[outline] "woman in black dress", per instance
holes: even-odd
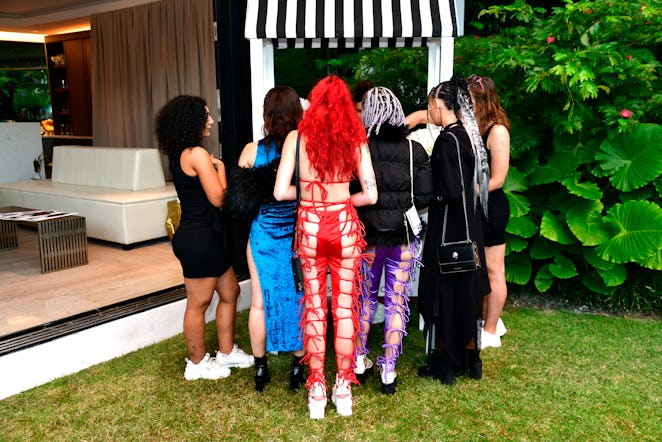
[[[225,254],[222,234],[223,228],[220,208],[223,204],[227,184],[225,168],[223,162],[206,151],[201,145],[202,139],[210,135],[210,129],[214,121],[203,98],[183,95],[170,100],[159,112],[156,118],[156,134],[161,151],[168,156],[170,169],[181,206],[181,222],[173,237],[173,250],[182,266],[187,297],[183,328],[189,355],[184,375],[185,379],[217,379],[229,376],[231,367],[250,367],[253,363],[253,357],[246,354],[234,344],[234,325],[237,299],[240,289],[230,261]],[[219,301],[216,311],[216,323],[219,347],[215,358],[205,352],[205,312],[210,304],[215,290],[219,295]]]
[[[505,231],[510,215],[509,202],[502,188],[508,174],[510,155],[510,121],[500,102],[494,81],[490,78],[473,75],[468,78],[469,88],[474,106],[476,118],[480,132],[487,150],[490,169],[488,214],[484,238],[486,262],[490,284],[492,291],[483,306],[483,319],[480,343],[481,349],[501,346],[501,338],[507,331],[500,317],[507,298],[507,288],[505,274]]]
[[[419,289],[419,307],[425,321],[429,350],[427,366],[421,368],[419,374],[426,377],[439,378],[443,384],[452,385],[456,376],[468,372],[470,377],[479,380],[482,376],[482,363],[479,356],[477,319],[480,319],[483,297],[490,292],[486,271],[483,249],[483,231],[476,190],[486,178],[487,166],[483,148],[471,138],[458,115],[468,116],[472,113],[470,99],[465,80],[456,76],[432,89],[429,96],[429,107],[430,119],[443,130],[435,142],[431,157],[431,163],[435,200],[429,207],[428,221],[429,225],[424,244]],[[449,274],[440,274],[437,250],[441,242],[444,217],[447,216],[446,242],[460,241],[466,239],[464,207],[462,197],[462,183],[465,190],[468,225],[470,238],[478,245],[480,267],[472,272]],[[461,179],[459,160],[462,164],[463,183]],[[458,162],[457,145],[459,143],[460,157]]]

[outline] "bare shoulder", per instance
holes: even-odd
[[[257,152],[258,141],[254,141],[245,145],[240,155],[238,162],[239,167],[246,168],[252,167],[255,161],[256,156]]]

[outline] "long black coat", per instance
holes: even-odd
[[[419,287],[419,301],[420,311],[427,325],[434,323],[441,342],[437,341],[437,349],[445,349],[458,362],[463,363],[466,345],[477,336],[477,320],[481,315],[482,298],[491,291],[485,265],[482,222],[481,217],[474,204],[474,191],[472,181],[474,166],[474,157],[468,135],[462,125],[457,125],[440,134],[435,143],[431,157],[431,165],[434,185],[435,201],[429,206],[428,221],[429,225],[424,244]],[[438,270],[437,249],[441,242],[445,206],[449,207],[446,231],[446,242],[465,240],[466,235],[460,174],[456,143],[449,131],[458,138],[466,193],[468,225],[470,238],[478,244],[481,268],[474,272],[443,275]]]

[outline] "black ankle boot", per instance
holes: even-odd
[[[445,351],[440,352],[439,373],[439,380],[444,384],[450,386],[454,384],[455,380],[454,369],[452,359],[450,355]]]
[[[440,352],[433,350],[428,353],[427,362],[425,366],[420,367],[418,371],[418,376],[422,377],[434,379],[439,379],[440,375]]]
[[[467,362],[467,366],[469,377],[477,380],[482,378],[482,361],[479,355],[480,351],[477,349],[467,349],[466,354]]]
[[[291,363],[290,374],[290,388],[293,392],[299,389],[303,383],[304,377],[304,365],[302,361],[304,356],[300,356],[300,357],[293,355]]]
[[[267,361],[267,355],[255,359],[254,366],[254,372],[255,388],[257,392],[262,392],[271,379],[268,368]]]

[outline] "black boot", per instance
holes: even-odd
[[[449,386],[453,385],[455,381],[454,368],[452,359],[450,355],[445,351],[440,352],[439,375],[439,380],[444,384]]]
[[[292,358],[290,372],[290,388],[293,392],[299,389],[303,383],[304,377],[304,365],[302,361],[305,356],[299,356],[293,355]]]
[[[431,350],[428,354],[427,362],[425,366],[420,367],[418,371],[418,376],[422,377],[434,379],[439,379],[440,375],[440,352],[435,350]]]
[[[266,355],[262,357],[256,357],[254,364],[254,372],[255,388],[257,392],[262,392],[271,379],[268,368],[267,361],[267,357]]]
[[[480,351],[477,349],[467,349],[466,353],[467,365],[468,373],[470,378],[478,380],[482,378],[482,361],[479,355]]]

